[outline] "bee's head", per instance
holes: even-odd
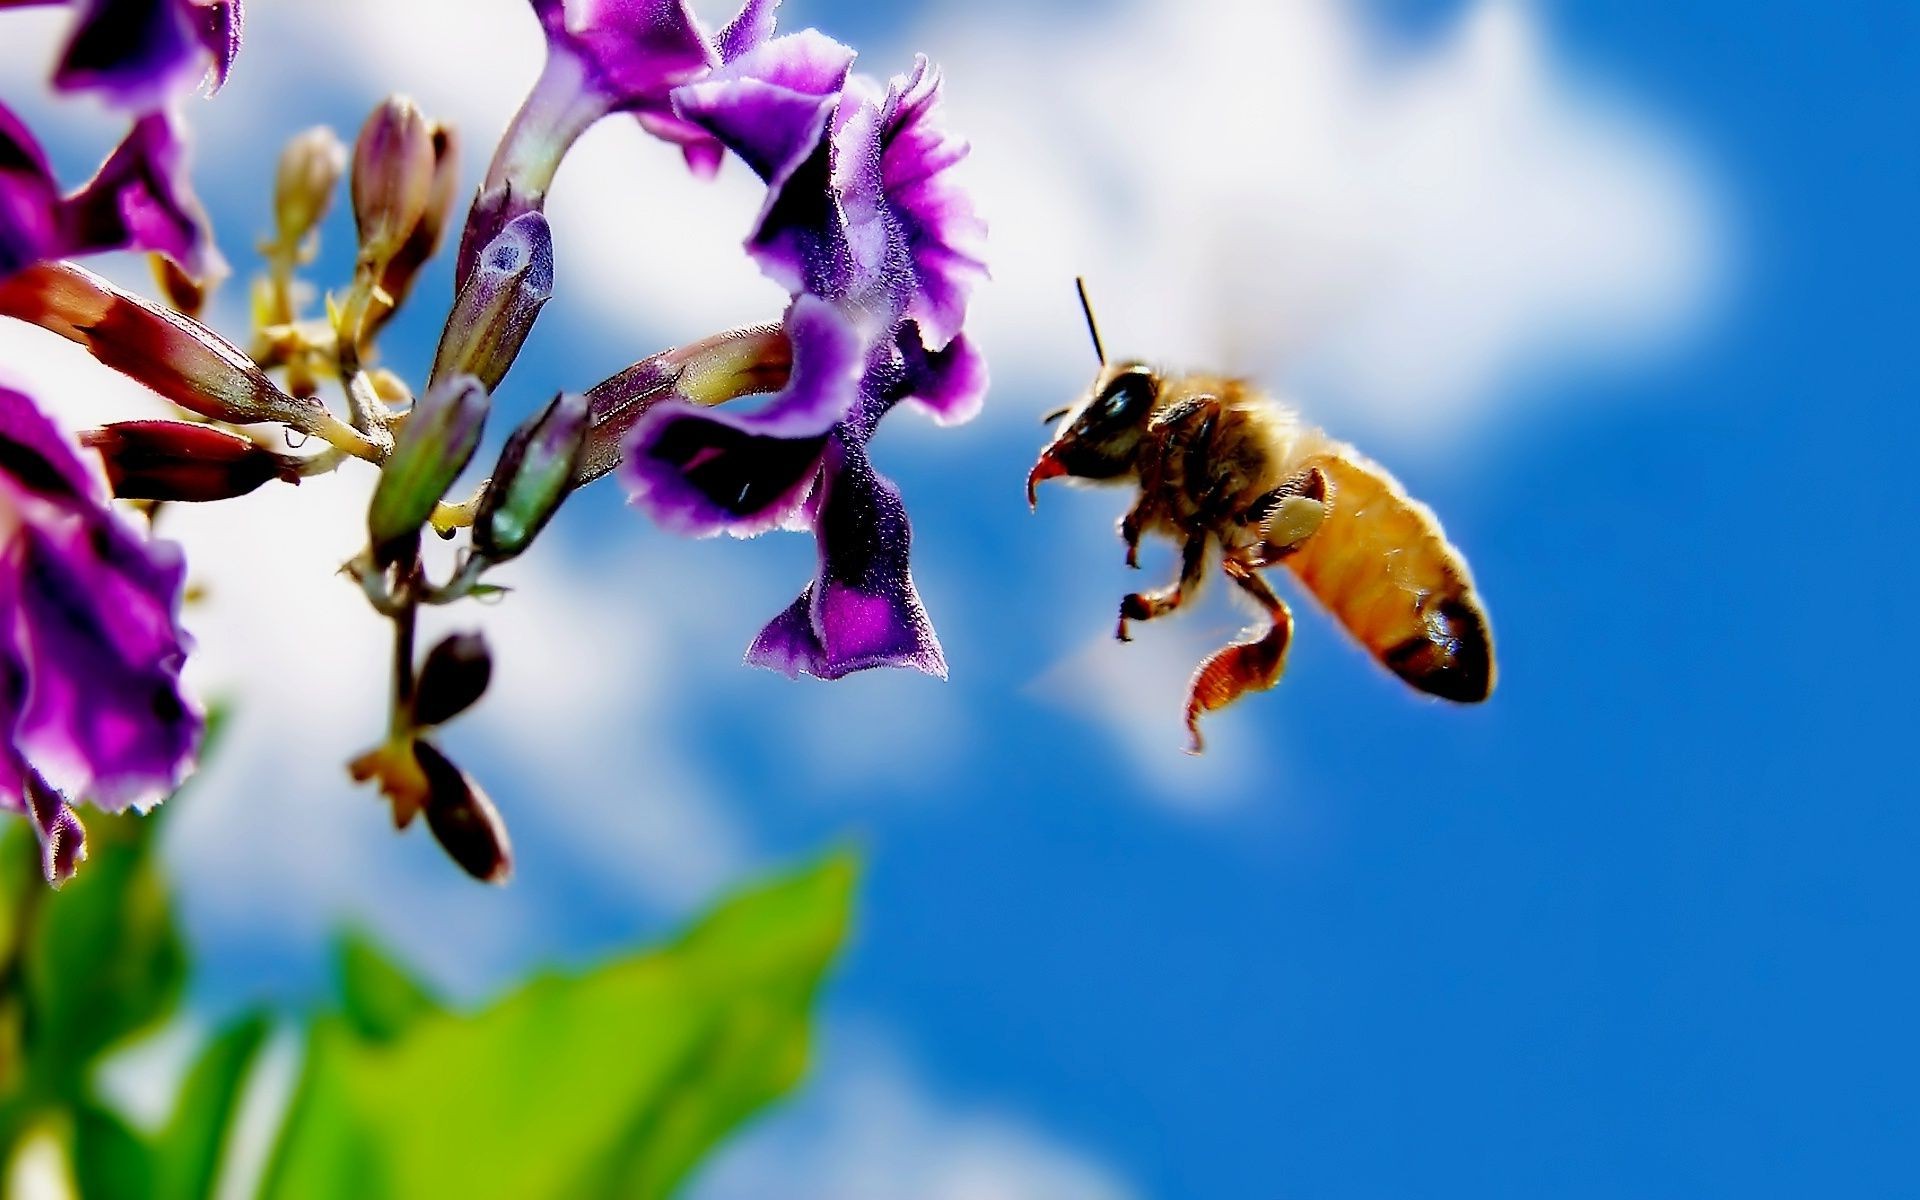
[[[1108,481],[1130,475],[1148,423],[1156,407],[1161,382],[1158,374],[1144,363],[1130,362],[1103,366],[1087,394],[1075,404],[1047,416],[1049,421],[1066,418],[1037,460],[1027,480],[1030,504],[1035,501],[1039,481],[1062,476]]]

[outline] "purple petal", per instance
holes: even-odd
[[[72,877],[78,865],[87,855],[84,828],[67,801],[30,770],[24,780],[29,815],[41,844],[43,872],[47,881],[57,887]]]
[[[547,35],[551,54],[573,58],[584,73],[584,85],[597,94],[602,112],[625,111],[646,106],[663,107],[666,93],[717,62],[717,57],[683,0],[532,0]]]
[[[810,30],[772,40],[696,82],[674,90],[674,109],[740,156],[769,186],[748,245],[765,272],[792,292],[838,295],[845,289],[832,287],[833,245],[841,224],[828,191],[827,170],[830,152],[825,133],[854,58],[851,49]]]
[[[199,6],[187,0],[81,0],[77,26],[54,73],[54,85],[64,91],[96,91],[112,104],[129,111],[146,112],[162,106],[173,96],[194,88],[208,67]]]
[[[241,46],[244,22],[244,6],[242,0],[212,0],[211,4],[201,2],[199,32],[203,46],[212,58],[210,95],[225,85]]]
[[[222,278],[229,269],[213,242],[207,215],[190,187],[186,167],[186,147],[180,131],[168,113],[156,112],[140,118],[92,179],[66,202],[61,213],[62,241],[59,257],[122,247],[165,254],[198,282]]]
[[[903,329],[903,349],[909,360],[908,381],[904,397],[928,411],[941,426],[960,425],[976,416],[982,407],[989,380],[985,357],[964,334],[957,334],[939,351],[929,351],[904,344],[909,338],[918,339],[911,323]]]
[[[746,537],[779,525],[807,498],[831,429],[848,415],[856,401],[864,354],[861,338],[833,304],[802,294],[790,308],[785,326],[793,349],[793,368],[786,386],[757,411],[736,413],[707,409],[682,400],[658,403],[634,426],[620,473],[632,500],[666,529],[701,537],[724,531]]]
[[[12,111],[0,103],[0,280],[46,257],[55,243],[59,201],[58,186],[37,140]]]
[[[0,656],[7,665],[5,716],[10,756],[30,764],[55,790],[111,808],[156,802],[176,787],[191,765],[203,722],[180,689],[179,673],[189,644],[177,621],[185,571],[178,550],[169,543],[149,542],[100,501],[96,482],[82,475],[71,451],[54,451],[62,436],[22,395],[0,388],[0,448],[0,508],[10,519],[0,546]],[[76,493],[63,490],[78,481],[87,485]],[[23,475],[12,469],[21,462],[31,464]]]
[[[944,656],[909,574],[910,524],[897,487],[872,470],[861,447],[834,438],[828,447],[815,514],[819,573],[789,608],[764,627],[746,654],[746,662],[793,675],[804,673],[831,680],[859,670],[882,666],[910,667],[945,679],[947,672]]]
[[[967,154],[968,146],[936,123],[941,78],[924,57],[918,57],[912,74],[892,80],[880,121],[882,187],[889,206],[898,219],[909,248],[916,285],[905,315],[919,322],[932,347],[940,348],[960,332],[971,290],[986,274],[979,247],[986,231],[968,196],[955,181],[951,171]]]
[[[773,34],[780,0],[746,0],[741,9],[715,39],[716,48],[723,63],[731,63],[770,39]]]

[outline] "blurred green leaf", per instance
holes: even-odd
[[[187,1074],[172,1117],[155,1144],[153,1178],[150,1188],[138,1194],[158,1200],[201,1200],[214,1195],[224,1149],[240,1103],[249,1072],[272,1027],[267,1015],[255,1012],[235,1020],[212,1036]]]
[[[336,954],[344,1020],[361,1039],[383,1042],[399,1035],[418,1018],[442,1011],[442,1005],[429,989],[391,959],[362,933],[351,931],[341,935]]]
[[[149,1144],[119,1116],[91,1101],[83,1101],[73,1110],[72,1167],[79,1194],[87,1200],[147,1200],[153,1193],[153,1155]]]
[[[174,923],[171,901],[154,845],[159,822],[156,816],[87,814],[89,856],[79,873],[61,889],[37,898],[37,921],[26,931],[23,960],[31,1083],[43,1096],[76,1099],[83,1096],[89,1067],[106,1049],[157,1024],[177,1006],[186,975],[185,950]]]
[[[318,1018],[310,1032],[305,1065],[263,1188],[269,1200],[350,1195],[363,1200],[449,1195],[468,1197],[659,1197],[667,1195],[718,1139],[798,1082],[806,1063],[811,1002],[845,935],[857,867],[849,855],[836,855],[798,873],[749,890],[725,902],[671,945],[579,975],[539,977],[477,1014],[419,1011],[383,1040],[363,1036],[364,1018]]]

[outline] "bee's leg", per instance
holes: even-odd
[[[1300,548],[1321,527],[1329,508],[1330,483],[1319,467],[1310,467],[1261,497],[1238,518],[1241,524],[1260,526],[1261,540],[1251,564],[1261,566],[1277,562]]]
[[[1128,594],[1122,599],[1116,636],[1122,641],[1129,641],[1128,624],[1129,620],[1148,620],[1172,611],[1180,606],[1188,592],[1197,586],[1202,576],[1205,560],[1206,535],[1191,535],[1183,545],[1180,575],[1173,584],[1153,592]]]
[[[1120,520],[1119,531],[1127,548],[1126,563],[1129,568],[1139,569],[1139,545],[1142,538],[1150,506],[1148,500],[1143,495]]]
[[[1202,714],[1225,707],[1248,692],[1272,687],[1282,674],[1292,631],[1292,620],[1288,607],[1246,561],[1230,557],[1224,564],[1224,570],[1235,584],[1257,601],[1270,620],[1269,627],[1257,637],[1226,646],[1203,661],[1192,679],[1185,718],[1191,739],[1189,753],[1200,754],[1205,746],[1197,725]]]

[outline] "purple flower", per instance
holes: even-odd
[[[151,805],[173,791],[189,771],[202,729],[202,716],[181,690],[179,674],[189,643],[177,622],[185,566],[172,544],[147,540],[109,508],[98,475],[27,396],[0,386],[0,729],[0,804],[29,813],[41,835],[50,880],[69,875],[82,847],[80,825],[69,806],[82,799],[109,809]]]
[[[675,113],[671,100],[674,89],[747,52],[770,36],[777,0],[750,0],[717,36],[704,31],[683,0],[529,0],[547,38],[545,67],[495,152],[462,238],[455,283],[463,283],[481,249],[515,216],[540,209],[561,160],[581,134],[604,116],[630,112],[649,133],[681,146],[691,169],[708,176],[717,168],[723,150],[713,135]]]
[[[241,0],[76,0],[79,16],[53,76],[55,86],[64,91],[91,91],[126,111],[142,113],[162,108],[172,98],[210,79],[212,91],[225,83],[241,42],[243,11]]]
[[[208,221],[187,180],[185,142],[172,117],[161,111],[140,117],[90,181],[71,194],[62,195],[38,142],[13,113],[0,104],[0,280],[36,262],[119,249],[133,249],[164,254],[198,282],[224,276],[227,267],[211,237]]]

